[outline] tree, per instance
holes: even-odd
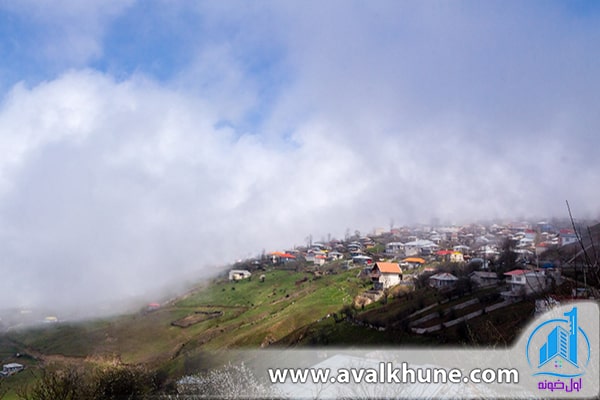
[[[108,400],[125,399],[132,400],[146,398],[151,395],[158,394],[166,381],[166,375],[146,370],[145,368],[136,366],[120,366],[101,369],[86,373],[71,367],[66,369],[44,369],[41,378],[31,385],[21,388],[17,392],[18,398],[22,400],[71,400],[86,399],[93,400],[97,399]]]
[[[89,398],[89,388],[84,381],[82,373],[72,368],[65,370],[43,370],[41,378],[32,385],[25,386],[17,390],[17,398],[24,400],[75,400]]]
[[[515,268],[518,255],[514,250],[516,246],[516,241],[507,237],[503,242],[501,246],[501,251],[498,258],[497,262],[495,264],[497,274],[500,279],[503,278],[504,273],[511,270]]]
[[[277,398],[275,390],[258,379],[253,373],[244,363],[234,364],[229,363],[221,368],[211,370],[203,374],[184,377],[178,381],[177,386],[178,393],[188,398],[188,397],[229,399],[246,398]]]
[[[141,367],[129,366],[119,366],[98,370],[91,378],[91,398],[111,400],[126,399],[132,400],[145,398],[148,395],[157,393],[165,381],[165,377],[147,370]]]

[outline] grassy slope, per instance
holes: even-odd
[[[46,362],[73,363],[98,365],[106,362],[141,363],[164,367],[173,374],[188,372],[189,359],[202,356],[204,351],[227,348],[254,347],[277,341],[299,328],[315,321],[330,313],[339,311],[345,304],[350,304],[355,295],[363,288],[362,282],[355,278],[356,270],[314,279],[309,273],[275,270],[265,272],[266,279],[263,283],[256,278],[233,283],[226,281],[216,282],[156,311],[76,323],[64,323],[8,334],[12,342],[0,342],[0,353],[2,360],[18,351],[35,355]],[[223,316],[201,322],[186,328],[171,326],[172,322],[198,311],[210,311],[223,310]]]
[[[210,365],[205,352],[226,348],[255,347],[273,343],[277,345],[365,345],[398,344],[409,345],[439,343],[441,339],[471,335],[472,342],[487,343],[500,332],[512,332],[501,339],[510,341],[519,328],[517,316],[531,313],[521,305],[516,305],[503,311],[470,321],[467,328],[457,326],[444,332],[445,337],[411,335],[394,328],[383,332],[358,326],[345,322],[335,323],[333,318],[323,318],[328,314],[340,311],[344,305],[352,304],[353,297],[366,288],[366,284],[355,277],[357,271],[349,271],[316,279],[309,273],[274,270],[265,272],[266,279],[263,283],[256,277],[235,283],[224,281],[214,282],[156,311],[70,324],[64,323],[13,333],[0,342],[0,355],[5,363],[14,352],[28,353],[40,357],[46,364],[54,362],[92,366],[115,361],[126,363],[144,363],[164,369],[173,376],[194,372]],[[356,317],[368,323],[389,325],[415,310],[436,302],[435,292],[427,291],[421,295],[411,295],[399,301],[391,300],[385,307],[378,303],[369,306]],[[223,310],[222,317],[206,320],[186,328],[171,326],[172,322],[198,311],[210,311]],[[10,389],[32,379],[38,362],[29,358],[26,363],[31,372],[6,379],[5,386]]]
[[[446,299],[437,291],[429,288],[425,288],[399,298],[391,299],[384,306],[379,302],[373,303],[357,313],[354,318],[358,321],[376,326],[387,327],[383,332],[343,321],[336,323],[332,318],[303,326],[282,339],[278,344],[282,346],[312,346],[316,345],[339,346],[401,345],[405,346],[450,344],[479,345],[487,346],[510,345],[519,334],[523,326],[532,318],[534,306],[532,301],[523,301],[472,319],[467,322],[426,335],[420,335],[410,332],[408,322],[432,313],[442,312],[443,318],[435,318],[418,326],[429,326],[450,320],[480,309],[480,304],[474,305],[448,313],[448,307],[479,297],[488,295],[496,290],[496,288],[485,289],[436,305],[439,300]],[[425,313],[409,317],[412,313],[430,305],[435,305]],[[487,300],[486,305],[493,304],[501,299]]]

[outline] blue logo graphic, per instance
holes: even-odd
[[[544,375],[566,378],[582,377],[589,363],[591,354],[588,336],[578,323],[577,307],[573,307],[569,312],[563,314],[569,319],[552,319],[539,324],[529,336],[526,347],[526,353],[529,366],[537,370],[532,376]]]

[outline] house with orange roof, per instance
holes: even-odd
[[[288,262],[296,260],[296,256],[286,252],[276,251],[268,254],[273,265],[279,265]]]
[[[318,254],[314,256],[313,261],[314,265],[323,266],[325,263],[327,259],[327,256]]]
[[[402,265],[406,266],[407,268],[412,269],[417,268],[426,263],[425,259],[418,257],[407,257],[402,260]]]
[[[388,262],[376,262],[374,266],[371,269],[370,276],[372,281],[374,285],[374,289],[379,290],[386,289],[399,284],[403,279],[402,275],[403,273],[398,263]]]

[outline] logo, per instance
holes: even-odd
[[[590,342],[586,333],[578,323],[578,307],[574,307],[569,311],[564,313],[564,319],[551,319],[537,325],[528,338],[526,349],[527,362],[534,372],[532,376],[548,377],[537,385],[539,389],[553,388],[560,389],[569,385],[579,391],[582,383],[581,378],[585,373],[590,361],[591,351]],[[570,382],[562,382],[561,378],[570,380]]]

